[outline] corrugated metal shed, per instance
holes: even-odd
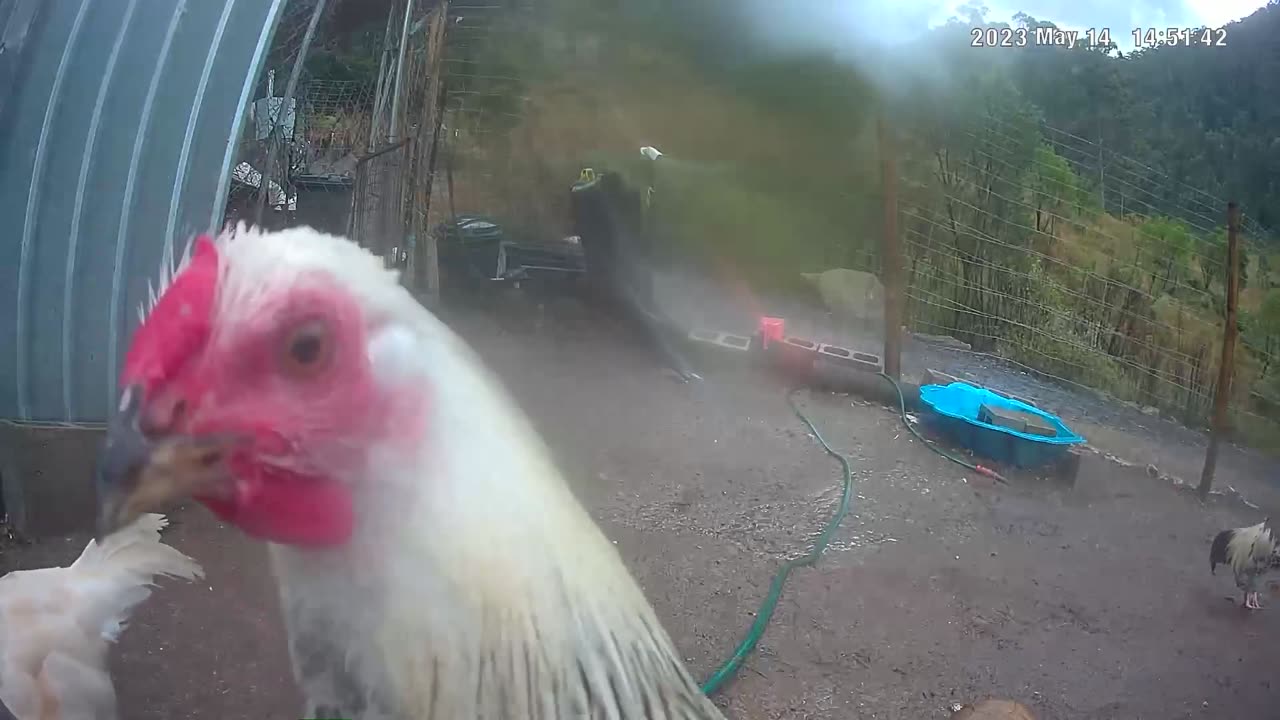
[[[0,419],[100,423],[114,402],[119,363],[142,301],[165,256],[191,236],[220,224],[239,129],[284,0],[0,0],[0,39],[25,36],[19,47],[0,46],[0,217],[6,220],[0,243]]]

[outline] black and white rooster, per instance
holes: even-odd
[[[1210,562],[1211,574],[1215,571],[1217,564],[1229,565],[1233,571],[1236,584],[1245,594],[1243,605],[1247,609],[1261,610],[1257,581],[1262,575],[1280,563],[1277,554],[1280,550],[1280,543],[1271,526],[1268,519],[1254,526],[1224,530],[1214,538],[1210,552]]]

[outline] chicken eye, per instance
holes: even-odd
[[[320,321],[309,321],[298,326],[287,336],[282,361],[285,370],[295,375],[305,375],[314,373],[324,368],[330,356],[331,344],[328,326]]]

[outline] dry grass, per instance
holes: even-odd
[[[522,232],[552,238],[568,231],[570,187],[584,166],[621,172],[635,189],[646,187],[653,176],[658,193],[663,239],[693,255],[730,259],[760,283],[799,284],[799,272],[851,264],[849,247],[868,247],[879,232],[874,202],[878,177],[877,160],[868,127],[853,126],[836,139],[798,133],[783,113],[768,111],[688,72],[685,66],[659,54],[637,49],[615,55],[609,62],[581,63],[550,82],[529,89],[521,120],[508,134],[469,133],[465,118],[458,118],[459,134],[452,147],[454,205],[458,213],[483,212]],[[654,145],[666,154],[654,168],[638,152],[645,145]],[[448,209],[448,200],[438,195],[433,212],[439,219]]]

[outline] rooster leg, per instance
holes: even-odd
[[[1262,610],[1263,608],[1260,603],[1258,591],[1256,591],[1246,593],[1244,605],[1245,608],[1253,610]]]

